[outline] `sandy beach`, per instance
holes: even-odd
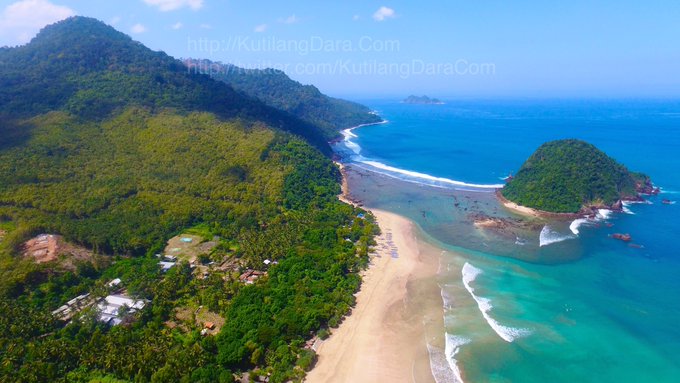
[[[508,200],[501,194],[500,189],[495,193],[498,199],[504,207],[514,212],[527,217],[533,218],[556,219],[574,219],[584,217],[586,214],[576,213],[556,213],[544,211],[520,205],[514,202]]]
[[[417,228],[408,219],[382,210],[371,210],[379,223],[382,233],[377,239],[378,245],[370,266],[364,273],[362,287],[357,296],[357,304],[353,311],[333,333],[330,338],[317,347],[318,361],[305,380],[311,383],[324,382],[434,382],[430,369],[427,342],[436,332],[427,328],[442,329],[442,305],[436,280],[439,258],[437,249],[417,239]]]

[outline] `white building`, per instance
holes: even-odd
[[[174,262],[160,261],[159,264],[161,267],[163,272],[167,272],[170,269],[175,266],[176,263]]]
[[[119,324],[122,322],[121,309],[126,308],[128,313],[134,313],[142,309],[147,303],[143,300],[135,300],[129,297],[122,295],[110,295],[98,304],[98,319],[101,321],[114,326]]]

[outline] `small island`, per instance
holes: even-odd
[[[504,205],[514,210],[535,215],[591,215],[598,209],[623,210],[623,201],[642,201],[641,194],[658,194],[659,189],[654,187],[647,175],[630,171],[625,167],[591,144],[574,138],[549,142],[542,145],[529,157],[514,177],[508,177],[506,186],[497,193]]]
[[[441,105],[445,103],[436,98],[431,98],[425,95],[421,96],[410,95],[410,96],[403,100],[402,103],[409,104],[420,104]]]

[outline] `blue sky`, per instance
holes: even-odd
[[[304,83],[312,83],[328,94],[351,97],[400,96],[412,93],[448,97],[680,97],[680,3],[676,0],[626,1],[602,0],[555,2],[522,0],[432,1],[344,1],[340,4],[317,1],[129,0],[2,0],[0,4],[0,45],[14,45],[26,42],[41,26],[72,14],[91,16],[106,22],[155,50],[162,50],[173,56],[207,58],[248,67],[275,67],[283,69],[293,78]]]

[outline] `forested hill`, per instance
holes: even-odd
[[[209,60],[187,59],[183,62],[191,68],[193,72],[209,74],[214,78],[230,85],[234,88],[260,100],[268,105],[288,112],[304,120],[322,128],[326,137],[330,139],[337,137],[340,130],[352,127],[361,124],[378,122],[382,119],[365,106],[345,100],[330,97],[321,93],[314,85],[304,85],[288,77],[283,71],[272,69],[245,69],[233,65],[214,62]]]
[[[645,174],[631,172],[625,167],[591,144],[576,139],[564,139],[545,143],[538,148],[526,161],[501,192],[504,197],[521,205],[549,212],[566,213],[575,213],[590,207],[614,207],[619,200],[637,199],[639,190],[651,189],[651,182]]]
[[[315,360],[315,352],[305,345],[314,336],[326,337],[352,307],[377,227],[369,213],[339,201],[340,170],[310,142],[327,153],[331,149],[318,127],[267,105],[205,75],[190,74],[180,61],[149,49],[96,20],[76,16],[47,27],[26,46],[0,49],[0,382],[232,382],[250,372],[273,383],[300,382]],[[109,294],[124,294],[145,304],[140,311],[112,308],[122,322],[112,327],[99,306]],[[191,234],[194,255],[167,242]],[[177,263],[164,272],[159,265],[160,253],[174,256]],[[68,303],[68,317],[53,312]]]
[[[95,19],[83,17],[73,17],[44,28],[29,44],[20,47],[0,49],[0,117],[25,117],[56,110],[62,110],[82,118],[94,120],[106,118],[132,104],[152,109],[163,108],[174,108],[180,112],[191,111],[208,111],[224,118],[238,118],[264,122],[270,126],[299,135],[326,153],[330,153],[325,134],[320,128],[236,91],[222,82],[215,81],[208,76],[192,73],[179,61],[162,52],[153,51],[126,35]]]

